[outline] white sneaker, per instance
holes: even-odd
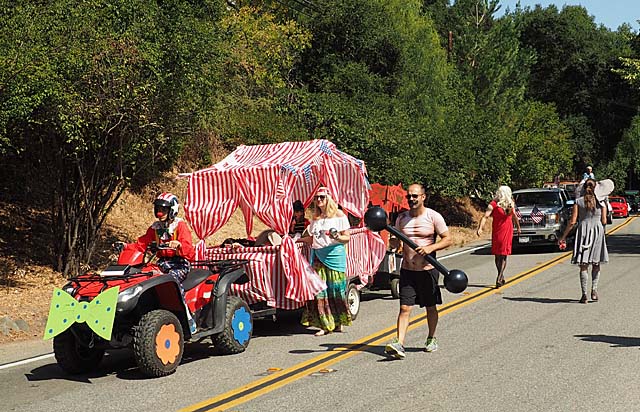
[[[426,348],[426,352],[433,352],[438,350],[438,346],[437,339],[434,337],[428,337],[425,343]]]

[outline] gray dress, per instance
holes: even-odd
[[[576,201],[578,209],[578,226],[576,230],[574,249],[571,262],[574,264],[583,264],[604,263],[608,262],[608,252],[605,239],[605,228],[601,221],[601,209],[598,203],[594,211],[590,211],[585,208],[584,198],[580,197]]]

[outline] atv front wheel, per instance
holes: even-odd
[[[168,375],[174,372],[180,364],[184,348],[184,338],[182,326],[177,317],[171,312],[164,310],[153,310],[142,317],[135,329],[133,345],[134,357],[141,372],[145,375],[152,377],[159,377]]]
[[[253,328],[252,315],[248,306],[241,298],[234,296],[227,296],[227,299],[224,330],[220,333],[212,337],[213,344],[224,354],[233,354],[243,352],[249,344]]]
[[[66,372],[70,374],[80,374],[95,370],[102,359],[105,351],[94,347],[90,347],[82,344],[70,330],[66,331],[54,337],[53,346],[55,357],[60,367]]]

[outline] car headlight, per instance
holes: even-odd
[[[559,214],[557,213],[547,214],[547,222],[552,225],[558,223],[559,221]]]

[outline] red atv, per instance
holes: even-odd
[[[196,341],[210,336],[216,348],[223,354],[240,353],[248,346],[253,327],[251,311],[245,301],[235,296],[228,295],[229,286],[233,283],[243,283],[249,280],[243,268],[247,261],[229,260],[196,262],[183,283],[185,294],[184,301],[178,283],[169,275],[163,273],[153,261],[158,245],[152,244],[144,253],[129,245],[121,249],[117,264],[109,266],[102,273],[89,273],[69,279],[63,290],[74,298],[68,306],[88,306],[102,292],[111,288],[118,287],[112,331],[109,340],[99,336],[89,325],[93,322],[77,316],[77,321],[54,337],[53,346],[57,363],[69,374],[85,373],[96,368],[107,349],[131,347],[140,371],[149,377],[159,377],[174,373],[182,358],[185,340]],[[190,329],[187,314],[188,309],[197,326],[193,333]],[[146,252],[152,252],[150,259],[145,261]],[[57,305],[52,300],[52,309]]]

